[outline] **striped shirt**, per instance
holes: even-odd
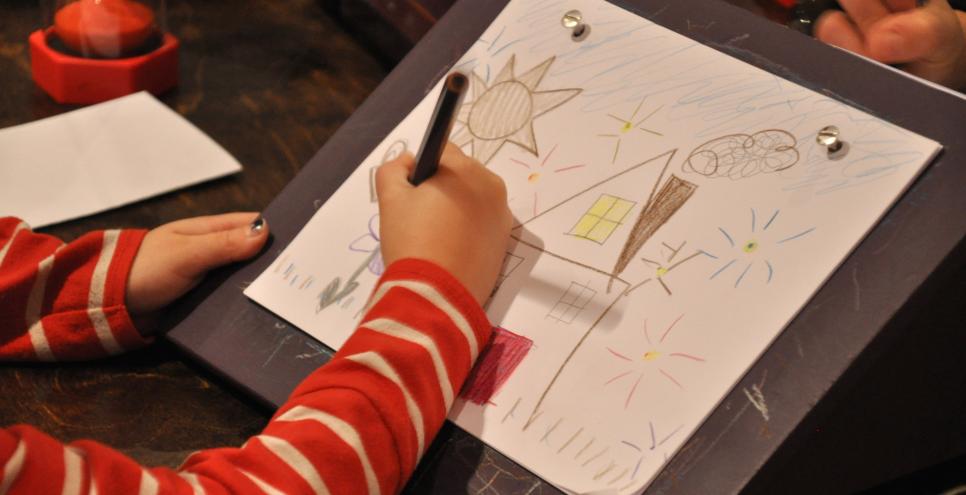
[[[124,455],[93,441],[82,440],[65,445],[26,424],[0,429],[0,495],[15,494],[271,494],[313,493],[388,494],[400,491],[442,423],[479,352],[489,338],[491,327],[478,303],[449,273],[429,262],[407,258],[391,265],[380,280],[358,328],[332,360],[305,379],[260,433],[238,448],[217,448],[194,453],[177,469],[143,467]],[[67,245],[52,237],[36,234],[16,218],[0,218],[0,359],[30,361],[80,360],[115,354],[144,344],[124,306],[125,285],[130,268],[145,231],[94,231]]]

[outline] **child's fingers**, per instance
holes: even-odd
[[[178,248],[172,255],[181,258],[175,262],[182,268],[182,272],[198,277],[210,270],[229,263],[250,258],[258,253],[268,238],[268,226],[266,221],[259,230],[253,230],[249,222],[234,227],[230,229],[216,231],[205,234],[189,235],[183,236]]]
[[[392,191],[402,187],[411,188],[412,186],[408,181],[408,177],[415,165],[415,161],[413,155],[407,152],[393,160],[387,162],[378,167],[376,171],[376,186],[377,196],[381,198]]]
[[[174,233],[186,235],[197,235],[220,231],[239,227],[250,224],[260,214],[256,212],[236,212],[218,215],[202,216],[175,221],[165,225],[164,228]]]
[[[857,28],[843,12],[837,11],[828,11],[820,16],[816,24],[815,30],[815,34],[818,39],[830,44],[859,54],[866,55],[865,49],[862,36]]]
[[[440,163],[452,167],[458,167],[470,162],[472,159],[465,154],[460,147],[451,142],[447,142],[442,154]]]
[[[874,24],[892,13],[882,0],[840,0],[839,3],[854,23],[862,33],[867,32]]]

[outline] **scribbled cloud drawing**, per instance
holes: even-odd
[[[633,131],[637,131],[651,134],[656,136],[663,137],[662,133],[643,127],[644,123],[660,110],[663,108],[663,104],[646,113],[642,118],[638,119],[638,117],[646,100],[645,96],[627,119],[608,113],[607,116],[617,122],[620,125],[615,133],[598,134],[598,137],[606,138],[614,141],[614,149],[611,163],[616,163],[623,140],[629,138]]]
[[[557,148],[555,144],[539,163],[529,163],[513,158],[510,159],[511,162],[523,168],[529,188],[526,192],[528,200],[532,196],[532,215],[536,216],[542,203],[540,199],[540,193],[541,186],[545,181],[545,177],[549,175],[555,175],[584,168],[586,164],[561,164],[547,166],[550,160]],[[515,197],[509,200],[511,203],[517,198]]]
[[[787,131],[776,129],[769,129],[750,134],[732,134],[713,139],[695,148],[683,163],[682,170],[703,175],[710,178],[726,177],[732,180],[742,179],[765,173],[773,173],[790,168],[799,161],[796,138]]]
[[[528,338],[499,327],[494,327],[492,336],[489,345],[483,349],[476,364],[469,374],[460,396],[470,402],[480,405],[486,404],[500,389],[513,373],[526,356],[533,345],[532,341]]]
[[[583,90],[575,88],[548,90],[539,90],[539,85],[556,58],[549,58],[518,76],[515,73],[515,54],[507,62],[492,82],[488,83],[472,71],[470,89],[473,99],[464,103],[456,120],[463,125],[450,139],[461,147],[470,146],[470,155],[486,165],[508,141],[526,150],[535,156],[539,156],[533,121],[577,96]]]
[[[628,289],[625,295],[638,288],[652,281],[656,281],[669,296],[672,295],[671,287],[664,280],[672,271],[699,256],[706,253],[700,250],[695,250],[689,254],[682,254],[687,241],[682,241],[682,243],[676,248],[664,242],[661,243],[661,247],[658,251],[660,258],[656,257],[652,258],[644,257],[640,257],[641,261],[650,267],[654,270],[654,275],[640,282]]]
[[[759,228],[759,218],[756,209],[750,209],[749,229],[737,231],[744,234],[737,237],[723,227],[718,227],[724,248],[716,250],[702,250],[701,253],[715,260],[719,260],[720,264],[708,279],[713,280],[728,273],[737,273],[733,286],[737,288],[750,277],[753,271],[759,271],[766,284],[770,283],[775,275],[775,266],[769,256],[789,243],[805,237],[815,230],[815,227],[780,234],[776,227],[780,212],[777,208]],[[760,264],[761,268],[756,268]]]
[[[601,194],[599,198],[595,201],[570,230],[567,234],[601,244],[605,243],[637,203],[609,194]]]
[[[624,409],[628,408],[642,380],[649,374],[658,374],[679,388],[684,389],[683,385],[672,373],[676,361],[688,361],[700,363],[706,362],[704,358],[700,357],[674,349],[669,349],[665,343],[672,331],[684,315],[682,314],[665,329],[661,333],[659,338],[655,340],[649,333],[647,319],[643,325],[643,334],[645,342],[641,352],[635,355],[608,347],[606,349],[612,358],[624,364],[621,372],[604,382],[605,386],[618,383],[630,384],[624,401]]]

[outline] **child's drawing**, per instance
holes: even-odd
[[[677,387],[683,390],[684,386],[673,373],[673,361],[678,360],[684,360],[703,363],[706,359],[676,350],[671,351],[664,344],[673,329],[684,316],[680,315],[661,332],[659,338],[654,338],[649,334],[647,319],[643,323],[643,333],[645,344],[636,353],[626,352],[622,349],[616,350],[610,346],[606,348],[611,355],[619,361],[627,363],[621,366],[621,372],[604,382],[605,386],[616,382],[631,383],[623,403],[625,410],[629,406],[639,385],[646,375],[655,371]],[[627,376],[629,380],[622,380]]]
[[[788,242],[803,238],[816,229],[812,227],[788,234],[776,234],[776,230],[770,230],[776,222],[781,210],[776,210],[766,219],[759,220],[755,209],[750,209],[749,230],[736,230],[745,233],[743,237],[733,237],[731,233],[723,227],[718,227],[723,243],[727,245],[722,250],[701,250],[702,254],[720,262],[719,266],[708,278],[712,280],[728,272],[737,273],[733,286],[737,289],[759,263],[764,266],[757,270],[766,285],[775,277],[775,267],[770,257],[781,247]],[[759,222],[763,220],[764,224],[759,227]],[[729,270],[735,265],[735,270]]]
[[[568,234],[602,244],[610,237],[635,205],[635,202],[607,194],[602,194],[587,210],[570,230]]]
[[[672,295],[672,291],[665,279],[673,270],[701,255],[706,253],[700,250],[696,250],[688,255],[682,253],[687,242],[682,240],[682,243],[676,248],[663,242],[658,250],[660,256],[664,259],[659,261],[657,257],[653,259],[646,257],[641,257],[640,260],[654,270],[654,276],[647,278],[628,289],[628,294],[632,291],[652,281],[656,281],[669,296]]]
[[[313,276],[299,273],[297,266],[294,262],[290,261],[289,256],[282,256],[275,264],[272,273],[280,277],[283,281],[287,282],[289,287],[295,287],[299,290],[305,290],[311,288],[315,280]]]
[[[616,133],[598,134],[598,137],[602,137],[610,139],[614,141],[614,148],[611,163],[616,163],[621,147],[622,142],[628,133],[636,130],[663,138],[663,134],[657,131],[643,127],[644,123],[662,109],[663,105],[658,106],[648,112],[642,118],[637,119],[638,115],[641,111],[646,99],[642,99],[633,112],[627,119],[608,113],[607,116],[612,119],[617,121],[620,125]]]
[[[570,282],[569,286],[556,302],[545,317],[562,323],[569,324],[573,322],[588,305],[593,299],[597,295],[597,291],[591,288],[589,282],[585,284],[576,282]]]
[[[594,27],[588,39],[576,44],[560,25],[561,5],[541,0],[510,0],[503,12],[453,67],[470,73],[470,87],[451,140],[504,178],[517,225],[485,312],[496,329],[492,345],[484,350],[450,416],[457,424],[552,483],[571,492],[640,493],[869,230],[939,149],[937,143],[693,41],[605,1],[573,0]],[[367,298],[382,271],[374,168],[420,142],[439,92],[427,87],[427,97],[387,136],[245,293],[298,327],[338,349],[363,315]],[[811,142],[817,130],[835,124],[852,147],[847,156],[834,162]]]
[[[533,344],[530,339],[499,327],[494,327],[493,335],[488,346],[482,350],[475,366],[466,380],[461,395],[463,399],[479,405],[487,403],[496,394],[526,356]]]
[[[787,131],[776,129],[769,129],[750,134],[733,134],[717,138],[696,147],[686,159],[682,168],[686,172],[694,172],[711,178],[724,177],[735,180],[751,177],[761,173],[773,173],[787,169],[798,163],[799,157],[796,138]]]
[[[541,211],[537,214],[518,225],[515,229],[520,229],[524,226],[532,226],[539,219],[551,216],[562,218],[562,215],[554,215],[564,207],[577,201],[593,201],[597,200],[616,184],[631,181],[635,182],[648,180],[651,175],[657,175],[655,171],[660,170],[658,177],[662,177],[673,160],[677,150],[671,150],[636,164],[590,185],[581,188],[565,199]],[[560,222],[572,224],[579,219],[593,203],[579,203],[581,211],[579,215],[568,216]],[[636,203],[645,200],[643,196],[647,194],[646,183],[634,188],[640,196],[639,198],[627,199]],[[557,222],[555,217],[552,222]],[[652,196],[655,191],[651,191]],[[621,211],[620,207],[617,211]]]
[[[538,164],[532,164],[513,158],[509,159],[511,163],[523,167],[526,175],[526,182],[533,191],[527,191],[519,195],[524,197],[527,201],[532,195],[532,207],[526,210],[532,210],[532,216],[536,216],[543,203],[540,199],[539,190],[543,187],[545,182],[544,177],[550,174],[556,175],[565,172],[575,171],[585,167],[587,164],[578,164],[570,163],[547,166],[548,162],[554,154],[558,146],[556,144],[543,158]],[[508,202],[514,203],[518,197],[511,197]]]
[[[493,292],[494,294],[502,285],[523,262],[523,258],[511,252],[507,252],[498,275]]]
[[[471,155],[486,165],[505,143],[510,142],[539,157],[533,121],[577,96],[582,89],[567,89],[537,90],[540,84],[556,57],[551,57],[519,76],[515,76],[515,56],[511,56],[490,85],[473,72],[470,76],[472,100],[464,103],[456,120],[463,124],[462,133],[454,133],[451,139],[461,147],[469,145]]]
[[[384,264],[380,250],[379,225],[379,214],[371,216],[367,226],[367,232],[351,242],[348,247],[350,251],[362,253],[373,254],[367,268],[375,276],[381,276],[384,270]]]
[[[614,266],[613,273],[617,275],[621,274],[633,258],[660,227],[666,223],[687,201],[697,188],[697,185],[682,179],[672,174],[670,178],[654,196],[654,191],[640,213]]]

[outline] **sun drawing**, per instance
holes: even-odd
[[[731,273],[737,273],[733,286],[737,288],[754,273],[760,273],[759,278],[764,278],[766,284],[771,282],[775,274],[775,267],[769,256],[789,242],[798,240],[814,231],[815,226],[796,233],[787,234],[776,234],[774,226],[781,210],[775,210],[760,229],[758,228],[759,220],[755,209],[751,209],[750,228],[745,237],[736,239],[724,227],[718,227],[726,246],[715,254],[707,250],[702,250],[701,253],[722,263],[708,279],[714,279],[726,272],[733,266],[737,266],[736,270]]]
[[[472,100],[464,103],[456,120],[463,125],[451,139],[461,147],[470,146],[470,155],[486,165],[507,141],[516,145],[539,157],[533,124],[533,120],[560,106],[580,93],[582,89],[537,90],[556,57],[549,58],[519,76],[515,75],[515,56],[512,56],[493,81],[489,84],[473,72],[471,76],[471,88]]]
[[[683,318],[682,314],[670,324],[662,333],[655,344],[648,332],[647,320],[644,321],[643,331],[646,344],[641,353],[632,357],[607,346],[607,351],[617,359],[628,363],[627,369],[607,380],[604,384],[606,386],[617,382],[626,377],[631,377],[633,381],[628,390],[624,404],[625,409],[628,407],[638,387],[646,374],[657,372],[665,379],[679,388],[685,388],[676,377],[668,370],[672,368],[672,362],[683,360],[703,363],[706,359],[690,354],[668,349],[664,344],[675,325]]]

